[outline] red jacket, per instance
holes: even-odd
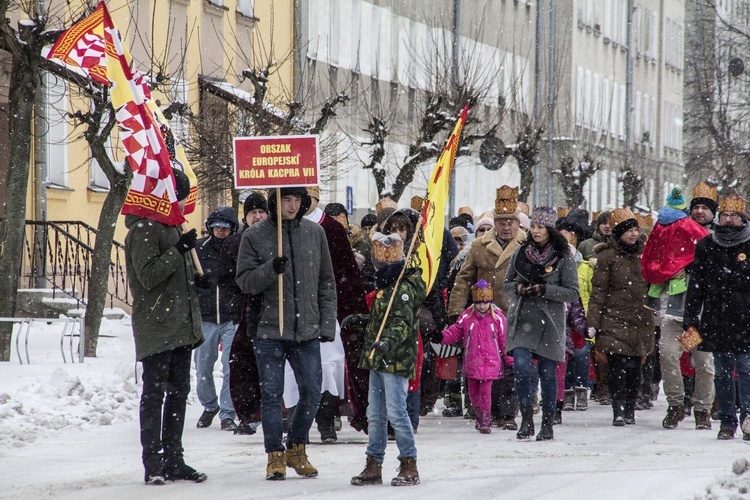
[[[653,284],[664,283],[693,262],[695,250],[698,241],[709,234],[705,228],[688,217],[685,217],[665,225],[657,222],[647,241],[642,258],[641,264],[643,276],[648,283]]]

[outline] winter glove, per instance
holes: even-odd
[[[451,325],[456,323],[460,315],[451,315],[447,317],[448,321],[448,325]]]
[[[587,337],[589,338],[593,338],[595,337],[597,332],[596,328],[592,327],[588,327],[587,330]]]
[[[519,283],[518,282],[516,289],[517,294],[523,297],[528,296],[528,289],[529,289],[525,284]]]
[[[349,328],[353,328],[359,330],[361,330],[365,328],[369,319],[368,315],[362,314],[353,314],[344,318],[340,326],[342,330]]]
[[[511,366],[506,366],[504,369],[504,378],[514,377],[514,368]]]
[[[174,247],[183,255],[188,252],[196,246],[197,238],[197,232],[194,228],[189,231],[183,234],[178,241]]]
[[[273,269],[276,274],[284,274],[288,260],[286,256],[278,257],[273,259],[272,263]]]
[[[441,344],[443,340],[443,335],[442,331],[438,330],[432,332],[429,337],[430,342],[434,343]]]
[[[526,296],[531,297],[539,297],[543,296],[546,290],[546,284],[534,284],[527,288]]]
[[[208,289],[212,287],[213,283],[210,277],[204,274],[194,273],[194,280],[196,287],[203,289]]]
[[[332,338],[322,336],[320,337],[319,338],[319,342],[322,343],[327,343],[332,342],[335,340]]]
[[[383,341],[376,341],[378,342],[374,342],[371,346],[371,350],[375,350],[378,354],[383,355],[387,353],[389,349],[388,345]]]

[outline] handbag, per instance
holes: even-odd
[[[680,344],[685,352],[690,352],[700,344],[703,340],[701,336],[695,327],[691,327],[676,339]]]

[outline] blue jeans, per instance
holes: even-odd
[[[399,459],[408,457],[416,459],[417,453],[412,426],[407,411],[407,400],[408,379],[397,375],[376,371],[370,371],[367,414],[368,422],[368,436],[369,440],[366,455],[370,456],[379,463],[383,463],[388,438],[387,425],[389,420],[393,428],[397,446],[399,450]]]
[[[517,394],[520,407],[532,406],[534,393],[534,388],[531,371],[532,369],[532,351],[522,348],[517,348],[512,351],[514,362],[514,372]],[[538,359],[538,365],[539,379],[541,384],[542,406],[543,413],[554,413],[557,397],[556,361],[539,356]]]
[[[565,382],[565,389],[572,389],[576,387],[582,387],[589,388],[589,382],[590,358],[589,356],[591,343],[587,341],[583,348],[574,350],[573,358],[568,360]]]
[[[407,411],[411,424],[414,429],[418,428],[420,417],[421,397],[421,393],[419,390],[414,392],[408,392],[406,400],[407,407]]]
[[[285,451],[282,441],[282,412],[281,408],[284,386],[285,361],[288,360],[295,376],[299,391],[299,401],[292,416],[287,437],[287,444],[306,444],[308,434],[317,412],[321,396],[322,374],[320,344],[318,339],[301,342],[256,338],[253,344],[258,370],[261,394],[261,417],[264,436],[265,452]]]
[[[228,419],[234,420],[236,416],[230,393],[230,367],[229,363],[231,346],[237,327],[230,321],[222,323],[202,322],[204,341],[195,351],[194,356],[196,368],[196,388],[199,401],[206,411],[213,411],[220,408],[219,415],[221,420]],[[217,361],[220,343],[222,347],[221,357],[223,378],[219,398],[217,395],[213,375],[214,366]]]
[[[738,376],[738,389],[741,423],[750,413],[750,353],[746,354],[718,353],[714,352],[715,376],[714,380],[716,396],[718,400],[718,415],[722,425],[731,425],[736,429],[738,422],[735,409],[736,395],[733,373],[736,368]]]

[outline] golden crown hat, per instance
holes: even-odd
[[[497,189],[495,204],[495,215],[511,215],[517,210],[517,199],[519,191],[518,187],[514,188],[504,185]]]
[[[308,193],[310,197],[317,198],[315,199],[320,200],[320,190],[319,186],[307,186],[306,188]]]
[[[617,225],[630,219],[634,219],[638,221],[637,217],[635,215],[629,208],[625,207],[626,208],[617,208],[613,210],[610,214],[608,221],[609,225],[614,229]]]
[[[647,229],[652,229],[654,225],[653,214],[649,214],[643,217],[643,225],[639,227],[641,227]]]
[[[481,280],[475,284],[471,287],[472,299],[473,303],[493,302],[493,289],[491,285],[484,280]]]
[[[458,215],[467,214],[473,217],[473,210],[468,206],[463,206],[458,209]]]
[[[557,213],[554,208],[550,207],[541,207],[535,206],[530,217],[530,222],[543,226],[548,227],[554,228],[557,217]]]
[[[397,203],[390,198],[389,197],[385,197],[380,200],[376,205],[376,214],[381,212],[383,210],[382,209],[390,207],[391,208],[397,209],[398,207]]]
[[[372,258],[379,262],[386,263],[399,262],[404,259],[403,245],[403,241],[397,238],[396,239],[386,238],[386,241],[391,244],[384,243],[381,239],[377,239],[374,235],[372,242],[371,251]]]
[[[425,199],[422,197],[416,195],[412,197],[410,201],[410,205],[412,209],[418,211],[416,212],[421,212],[424,205]]]
[[[557,218],[560,219],[564,218],[572,211],[572,207],[558,207],[557,210]]]
[[[517,203],[517,207],[520,211],[528,216],[530,215],[530,206],[526,203],[518,201]]]
[[[719,213],[726,212],[741,213],[745,213],[746,207],[746,203],[744,199],[735,194],[733,194],[725,198],[721,198],[719,201],[718,211]]]
[[[592,222],[598,221],[597,220],[599,216],[603,211],[601,209],[600,211],[596,211],[592,212]]]
[[[692,191],[692,198],[704,198],[709,199],[715,201],[718,199],[717,188],[716,186],[712,186],[704,182],[701,182],[694,187]]]

